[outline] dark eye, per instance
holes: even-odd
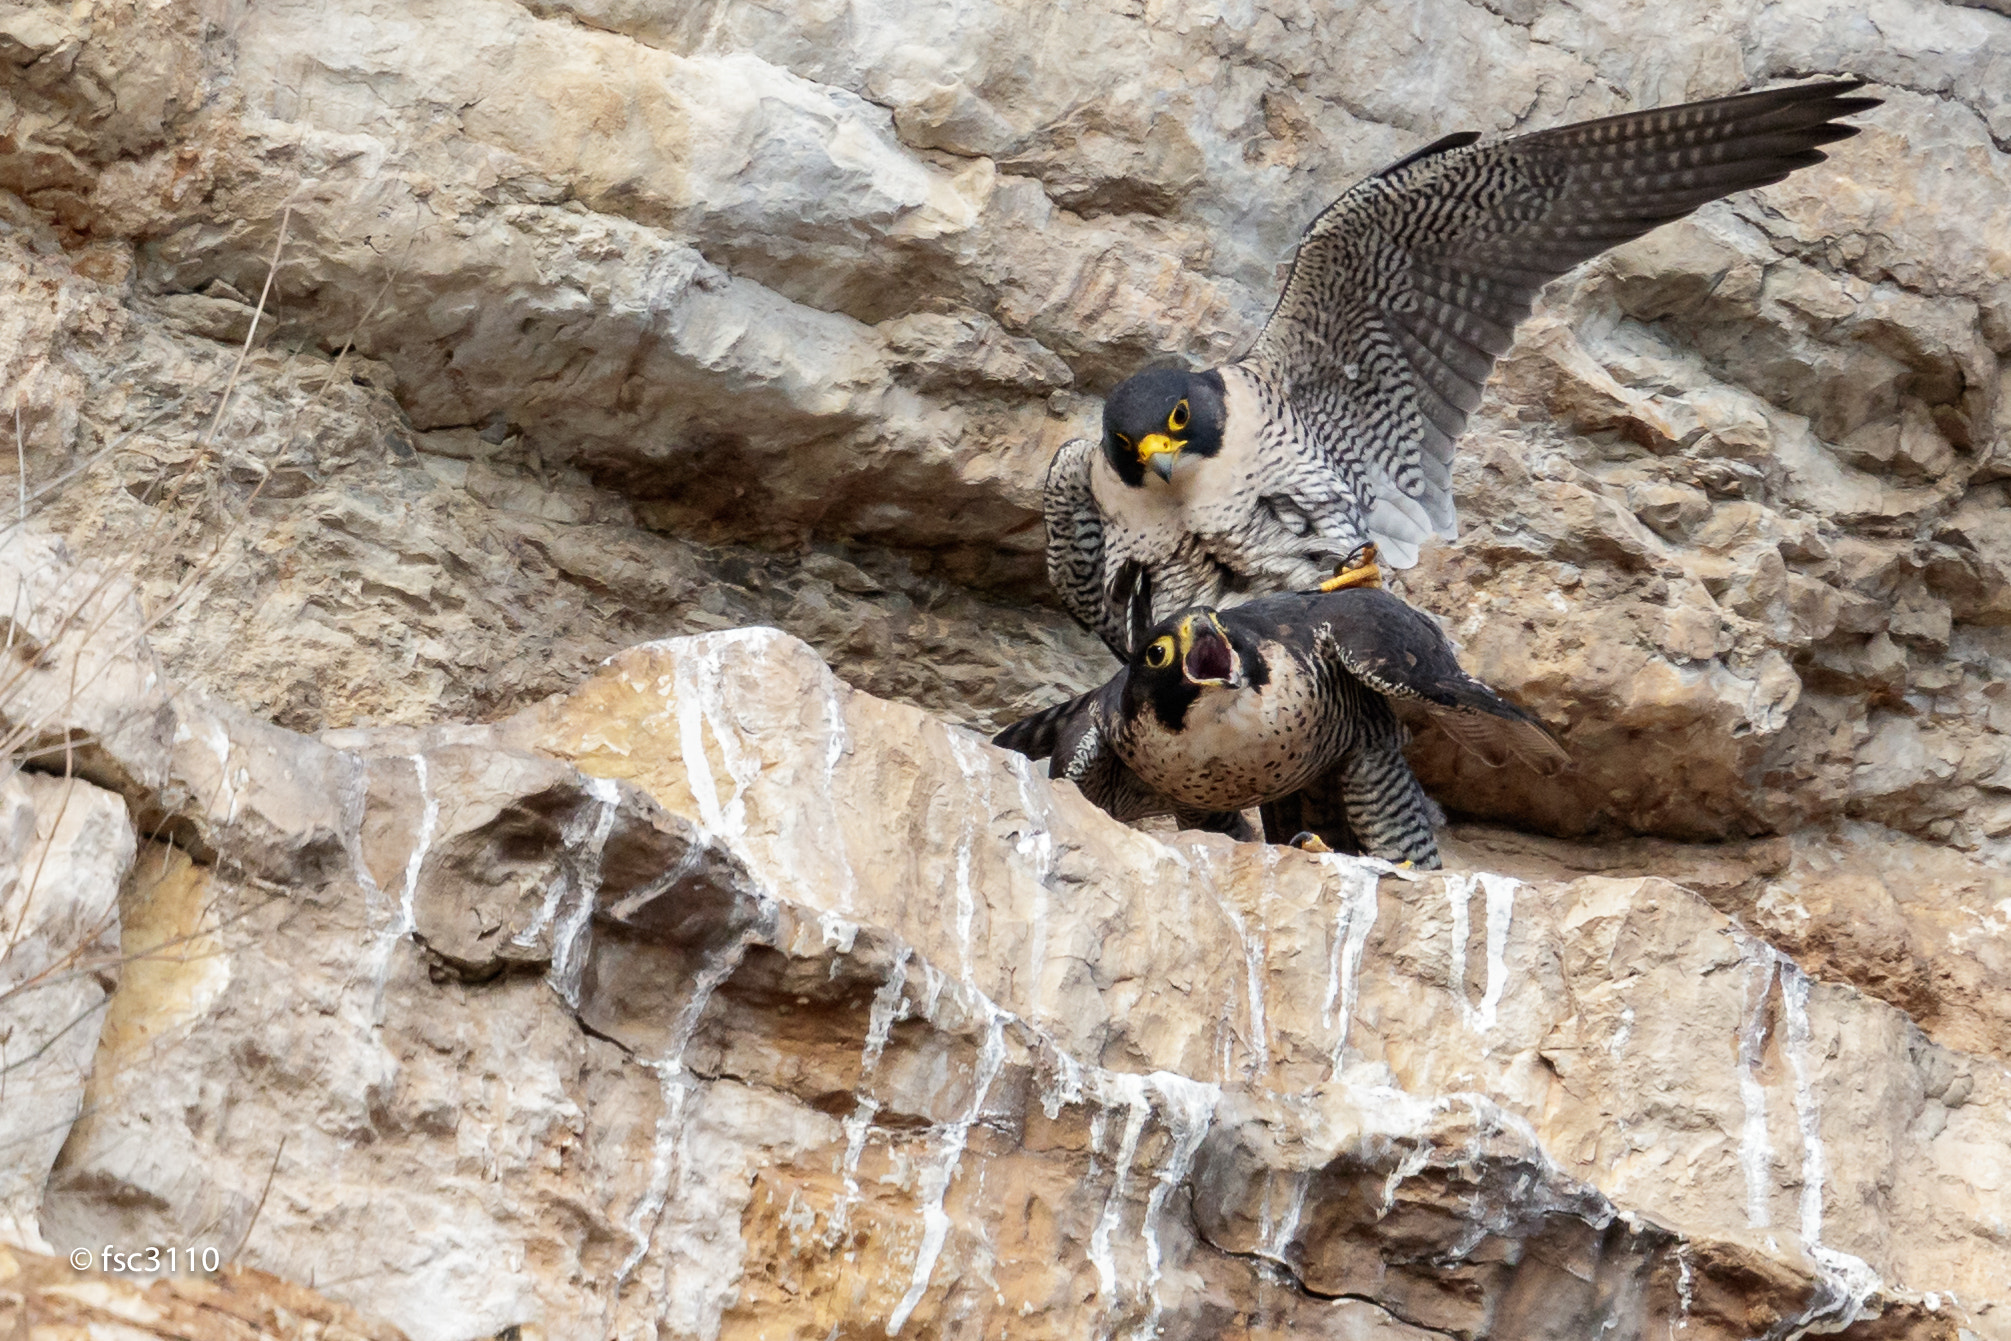
[[[1126,435],[1117,432],[1113,437],[1117,445],[1122,448],[1128,450],[1132,449],[1133,443],[1131,439]]]
[[[1149,646],[1145,655],[1145,663],[1149,668],[1160,669],[1170,665],[1173,658],[1173,640],[1169,637],[1162,637]]]
[[[1189,423],[1191,416],[1189,402],[1183,398],[1173,409],[1167,422],[1170,429],[1176,432],[1183,430]]]

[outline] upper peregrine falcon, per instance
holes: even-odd
[[[1465,672],[1438,624],[1383,590],[1354,589],[1323,593],[1274,595],[1224,611],[1192,608],[1134,636],[1139,649],[1117,676],[1097,690],[1023,719],[996,735],[994,744],[1051,761],[1050,775],[1076,782],[1087,798],[1122,820],[1172,812],[1184,826],[1210,828],[1247,838],[1238,812],[1261,806],[1266,838],[1277,843],[1307,830],[1334,850],[1355,851],[1428,868],[1439,865],[1430,805],[1402,754],[1408,735],[1386,700],[1407,699],[1419,705],[1460,744],[1495,766],[1515,756],[1539,773],[1555,772],[1568,758],[1541,723]]]
[[[1825,157],[1818,147],[1858,133],[1835,119],[1879,105],[1848,78],[1623,114],[1477,145],[1475,132],[1444,137],[1353,186],[1308,226],[1275,312],[1243,358],[1213,371],[1147,370],[1117,385],[1105,403],[1102,441],[1071,440],[1050,465],[1045,494],[1048,574],[1069,609],[1126,658],[1130,595],[1140,573],[1153,578],[1154,614],[1318,585],[1343,557],[1372,542],[1395,567],[1409,566],[1428,537],[1453,534],[1452,450],[1492,368],[1543,285],[1582,261],[1736,190],[1772,183]]]

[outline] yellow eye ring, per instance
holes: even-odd
[[[1173,640],[1169,637],[1162,637],[1149,646],[1145,655],[1145,662],[1148,667],[1154,669],[1162,669],[1171,664],[1173,657]]]
[[[1181,399],[1173,409],[1167,421],[1169,429],[1175,432],[1183,430],[1191,420],[1191,411],[1189,403],[1186,399]]]
[[[1121,433],[1114,433],[1113,437],[1118,446],[1126,450],[1131,450],[1133,447],[1133,443],[1129,436]]]

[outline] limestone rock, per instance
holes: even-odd
[[[86,556],[122,556],[158,606],[198,567],[198,594],[161,628],[171,669],[296,728],[498,716],[576,682],[601,658],[640,639],[762,622],[806,636],[854,684],[989,727],[1105,673],[1097,646],[1051,612],[1039,570],[1038,476],[1058,442],[1095,424],[1098,392],[1152,357],[1229,358],[1256,331],[1298,229],[1350,179],[1450,128],[1518,129],[1813,72],[1862,72],[1887,100],[1827,164],[1658,232],[1556,284],[1495,381],[1456,471],[1465,532],[1405,579],[1409,597],[1449,618],[1474,661],[1563,732],[1581,766],[1561,791],[1468,771],[1442,743],[1421,742],[1417,763],[1455,811],[1557,834],[1721,841],[1859,819],[1981,854],[2005,837],[1986,689],[2007,675],[2001,530],[2011,292],[1991,218],[2011,195],[1997,78],[2011,61],[2006,19],[1988,10],[1908,2],[1902,41],[1823,0],[1718,9],[1412,4],[1393,12],[1095,10],[1052,30],[1010,5],[871,4],[831,13],[621,3],[345,0],[339,8],[261,4],[218,28],[193,4],[25,11],[6,88],[13,230],[0,243],[10,308],[1,349],[34,481],[94,463],[51,516]]]
[[[800,641],[753,629],[640,646],[570,694],[490,728],[381,729],[330,738],[367,780],[350,873],[309,901],[275,900],[217,867],[143,859],[128,914],[186,923],[212,950],[115,996],[89,1103],[42,1203],[52,1242],[209,1233],[263,1269],[300,1277],[314,1260],[337,1296],[424,1338],[592,1326],[681,1336],[1124,1332],[1214,1336],[1226,1328],[1375,1336],[1753,1335],[1829,1324],[1921,1338],[2005,1334],[1994,1303],[2008,1077],[1998,1056],[1931,1043],[1898,1009],[1805,971],[1687,890],[1658,878],[1525,882],[1492,873],[1397,879],[1372,864],[1185,834],[1169,842],[1118,825],[1026,764],[916,710],[849,690]],[[230,1124],[204,1121],[200,1093],[222,1084],[238,1096]],[[427,1226],[425,1233],[341,1233],[365,1225]]]
[[[134,858],[135,838],[120,798],[80,779],[14,774],[0,784],[0,1076],[5,1078],[6,1103],[0,1107],[0,1143],[9,1153],[0,1177],[0,1242],[47,1250],[37,1219],[47,1175],[82,1109],[109,996],[122,971],[119,889]]]
[[[339,0],[227,5],[0,5],[0,433],[23,468],[7,543],[10,757],[45,752],[0,798],[16,838],[51,786],[94,798],[96,865],[64,915],[105,907],[118,843],[144,838],[118,903],[123,964],[89,1071],[69,1054],[8,1207],[58,1245],[180,1239],[310,1282],[425,1339],[489,1335],[1120,1335],[1543,1336],[2003,1336],[2005,843],[2011,840],[2011,279],[1999,218],[2011,196],[2011,22],[2000,5],[1407,0],[1400,6],[659,5],[648,0]],[[1577,767],[1551,783],[1477,767],[1423,731],[1413,761],[1454,817],[1452,875],[1414,882],[1349,862],[1119,827],[971,735],[1104,679],[1106,654],[1053,609],[1040,572],[1039,477],[1057,443],[1096,426],[1102,391],[1149,359],[1226,360],[1257,331],[1299,230],[1352,179],[1453,129],[1507,132],[1799,77],[1849,71],[1887,100],[1825,164],[1649,236],[1555,283],[1498,372],[1455,464],[1461,533],[1400,579],[1486,676],[1561,732]]]
[[[166,785],[173,717],[161,671],[145,635],[146,621],[125,572],[99,565],[74,563],[63,540],[36,526],[10,527],[0,548],[0,602],[9,610],[0,655],[5,657],[4,682],[0,682],[0,737],[9,758],[86,777],[139,801]]]
[[[70,1335],[171,1338],[175,1341],[401,1341],[401,1334],[307,1289],[254,1270],[234,1267],[212,1278],[187,1277],[162,1279],[143,1284],[121,1274],[94,1269],[80,1271],[66,1263],[0,1245],[0,1324],[17,1336]]]

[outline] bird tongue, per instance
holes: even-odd
[[[1205,635],[1196,639],[1185,657],[1183,668],[1187,679],[1193,682],[1226,681],[1231,678],[1234,668],[1233,657],[1230,647],[1218,637]]]

